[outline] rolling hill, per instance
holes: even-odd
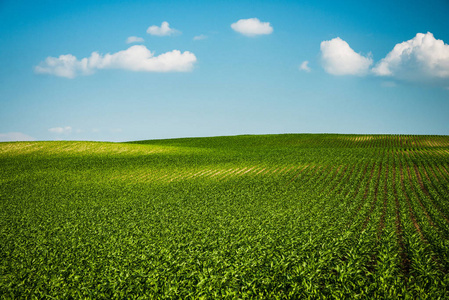
[[[5,298],[172,298],[230,298],[388,298],[407,297],[428,299],[449,298],[449,136],[298,134],[284,134],[155,140],[120,143],[88,142],[24,142],[0,143],[0,297]]]

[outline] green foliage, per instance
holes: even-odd
[[[449,136],[339,135],[281,135],[247,136],[159,140],[122,143],[70,142],[28,142],[0,143],[0,299],[26,298],[159,299],[244,299],[315,299],[336,298],[359,299],[394,299],[398,298],[443,299],[449,297]]]

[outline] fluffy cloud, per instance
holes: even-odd
[[[231,28],[235,31],[247,36],[265,35],[270,34],[273,32],[273,28],[271,26],[269,22],[261,22],[259,19],[255,18],[252,18],[248,19],[241,19],[235,23],[231,24]]]
[[[36,140],[32,137],[22,133],[18,132],[10,132],[8,133],[0,133],[0,142],[22,141],[33,141]]]
[[[135,45],[125,50],[110,54],[101,55],[97,52],[93,52],[90,57],[78,60],[76,57],[70,54],[57,57],[49,57],[34,68],[37,73],[48,74],[69,78],[73,78],[78,75],[88,75],[99,69],[121,69],[134,71],[153,72],[184,72],[191,71],[196,60],[196,56],[192,53],[188,51],[182,52],[175,50],[161,54],[157,56],[143,45]]]
[[[132,36],[131,36],[127,38],[126,42],[127,44],[134,43],[140,43],[144,42],[144,39],[140,37]]]
[[[309,61],[306,61],[302,62],[302,63],[299,68],[304,71],[309,72],[311,71],[311,69],[308,65]]]
[[[165,21],[163,21],[160,27],[155,25],[151,26],[147,29],[147,33],[151,35],[160,36],[167,36],[176,34],[181,33],[181,32],[175,29],[169,27],[169,23]]]
[[[323,68],[329,73],[335,75],[363,75],[367,74],[369,69],[373,62],[372,57],[365,57],[357,53],[349,46],[347,42],[338,37],[331,40],[321,42],[320,49],[321,47],[321,57]]]
[[[60,134],[68,134],[72,132],[72,127],[68,126],[64,127],[56,127],[48,129],[49,132]]]
[[[195,40],[202,40],[207,39],[207,36],[203,34],[196,36],[192,39]]]
[[[43,62],[39,65],[35,67],[35,72],[42,74],[50,74],[62,77],[73,78],[79,73],[86,75],[90,73],[87,65],[88,59],[83,59],[79,62],[76,57],[70,54],[66,55],[60,55],[58,58],[54,57],[49,57]]]
[[[395,45],[392,51],[373,68],[373,73],[379,76],[388,76],[399,79],[418,82],[441,83],[445,85],[449,84],[449,45],[444,43],[442,40],[435,39],[432,33],[429,32],[425,34],[419,33],[412,39]]]

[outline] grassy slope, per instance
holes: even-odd
[[[0,293],[4,298],[34,296],[117,298],[147,294],[162,297],[274,297],[327,296],[344,297],[388,297],[405,295],[425,297],[448,296],[449,272],[449,136],[280,135],[267,135],[142,141],[129,143],[59,142],[0,143]]]

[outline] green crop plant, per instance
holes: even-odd
[[[38,298],[139,299],[322,299],[326,298],[367,299],[449,299],[449,136],[286,134],[156,140],[120,143],[80,142],[22,142],[0,143],[0,299]]]

